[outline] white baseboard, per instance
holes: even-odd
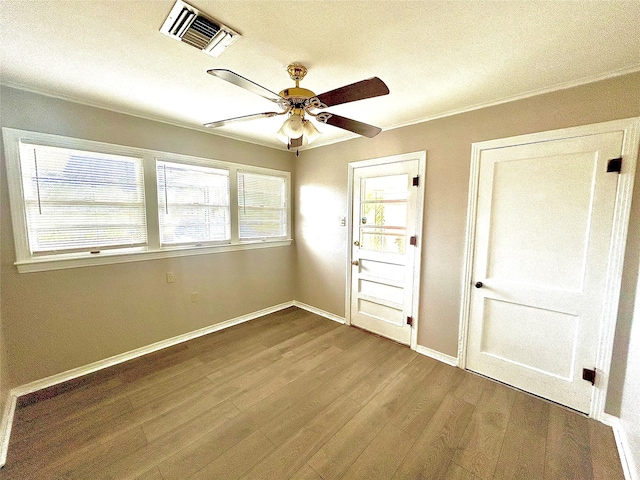
[[[11,392],[8,392],[4,407],[0,421],[0,467],[4,466],[6,462],[10,436],[12,427],[15,410],[17,402],[17,396]]]
[[[320,309],[304,303],[298,301],[294,301],[293,305],[297,307],[310,312],[326,318],[345,325],[345,318]]]
[[[612,427],[624,475],[626,480],[640,480],[640,466],[635,465],[635,460],[631,451],[624,427],[619,418],[605,413],[600,420],[602,422]]]
[[[224,329],[294,306],[294,302],[290,301],[231,319],[142,347],[57,374],[13,388],[10,392],[0,421],[0,467],[4,466],[6,458],[15,409],[18,397],[74,379],[136,358],[211,333]]]
[[[451,356],[423,346],[417,344],[416,348],[416,352],[455,367],[459,366],[458,365],[458,358]]]

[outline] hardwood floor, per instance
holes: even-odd
[[[14,421],[6,465],[0,472],[0,479],[136,479],[140,480],[203,479],[450,479],[624,479],[611,429],[567,410],[492,381],[422,356],[398,344],[293,307],[111,368],[20,399]]]

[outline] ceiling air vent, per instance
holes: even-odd
[[[200,11],[180,0],[177,1],[159,31],[164,34],[197,48],[212,56],[217,57],[239,38],[240,34],[210,17],[206,16]]]

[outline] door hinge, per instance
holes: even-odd
[[[419,176],[415,176],[414,178],[413,176],[413,181],[412,185],[416,187],[419,186]]]
[[[415,246],[417,245],[417,235],[416,237],[415,235],[410,237],[410,245]]]
[[[596,374],[596,370],[594,369],[588,369],[584,368],[582,376],[583,380],[589,381],[593,385],[595,385]]]
[[[407,323],[409,326],[413,326],[413,317],[409,316],[407,318]]]
[[[622,163],[622,157],[618,158],[608,160],[607,168],[607,173],[614,172],[621,173]]]

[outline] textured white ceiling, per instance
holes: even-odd
[[[158,32],[173,5],[174,0],[44,1],[0,0],[0,49],[1,83],[198,129],[206,122],[272,110],[274,104],[205,73],[210,68],[227,68],[276,92],[293,85],[285,69],[290,62],[301,62],[310,70],[301,86],[320,93],[376,75],[389,85],[390,95],[333,107],[328,111],[388,129],[436,117],[640,69],[640,1],[300,1],[186,0],[193,6],[241,33],[242,37],[217,59]],[[284,149],[274,136],[284,118],[278,117],[231,125],[207,131]],[[317,127],[324,134],[313,146],[352,138],[356,135],[322,124]]]

